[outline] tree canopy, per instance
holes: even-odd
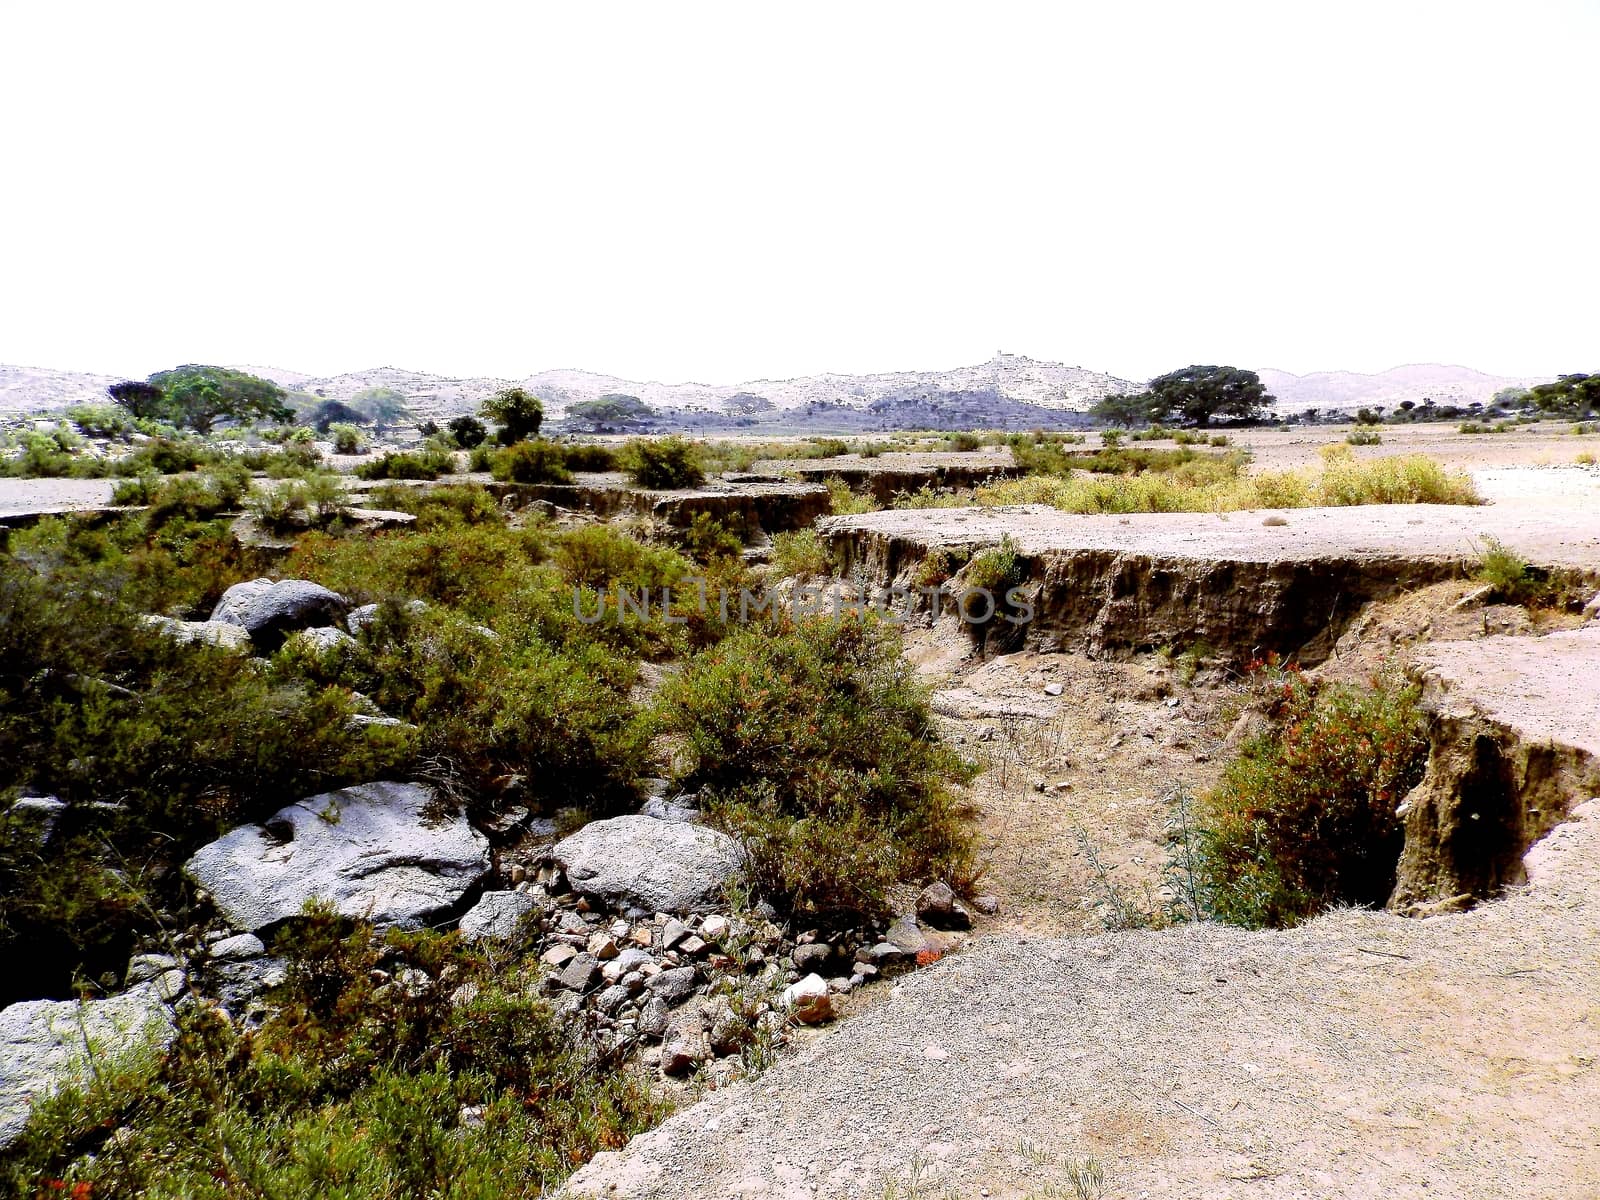
[[[1152,379],[1145,392],[1134,395],[1108,395],[1090,409],[1092,415],[1119,425],[1130,425],[1145,421],[1160,422],[1180,421],[1204,427],[1218,416],[1246,419],[1258,417],[1265,405],[1274,399],[1265,389],[1255,372],[1229,366],[1193,365]]]
[[[512,387],[499,391],[481,403],[480,414],[500,425],[498,438],[501,443],[508,445],[537,436],[543,419],[543,406],[541,401],[521,387]]]
[[[567,414],[570,419],[589,422],[596,425],[605,424],[625,424],[653,416],[655,412],[637,396],[612,392],[593,400],[577,402],[569,406]]]
[[[286,422],[294,416],[283,391],[276,383],[231,368],[191,364],[150,375],[148,382],[127,381],[110,386],[107,393],[134,416],[158,419],[207,434],[218,420]]]
[[[1600,374],[1569,374],[1561,376],[1555,381],[1535,386],[1527,392],[1526,399],[1542,411],[1568,413],[1578,416],[1586,416],[1600,408]]]

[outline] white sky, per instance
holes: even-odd
[[[1197,361],[1304,371],[1444,360],[1510,375],[1600,369],[1600,91],[1600,2],[1422,3],[904,3],[318,4],[0,3],[0,362],[139,375],[184,361],[269,364],[321,374],[379,365],[510,377],[574,366],[645,380],[728,382],[820,372],[944,368],[983,360],[999,349],[1140,377]]]

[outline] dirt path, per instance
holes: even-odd
[[[1356,910],[1330,914],[1294,932],[1251,933],[1208,925],[1071,940],[996,938],[903,980],[892,996],[752,1082],[721,1091],[575,1176],[572,1194],[613,1197],[881,1197],[918,1179],[920,1196],[1072,1196],[1069,1167],[1091,1157],[1104,1171],[1106,1197],[1483,1197],[1591,1195],[1600,1173],[1600,1069],[1600,803],[1592,803],[1530,854],[1531,887],[1473,912],[1418,921]]]

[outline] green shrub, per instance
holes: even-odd
[[[963,882],[972,867],[971,837],[945,784],[962,769],[959,758],[941,744],[931,724],[926,691],[902,656],[898,633],[890,624],[870,617],[843,615],[770,628],[746,626],[697,656],[657,694],[654,727],[671,737],[680,754],[679,783],[700,790],[716,821],[742,837],[749,848],[751,882],[783,910],[827,920],[886,915],[890,887],[937,877]]]
[[[335,453],[343,455],[353,455],[363,452],[366,437],[356,425],[346,422],[337,422],[330,425],[328,431],[331,436]]]
[[[944,443],[949,450],[957,452],[966,452],[977,451],[983,444],[981,438],[976,433],[968,432],[957,432],[947,436]]]
[[[730,528],[708,512],[701,511],[694,514],[689,524],[673,531],[673,539],[682,552],[698,563],[708,564],[718,559],[741,556],[744,546],[743,540],[735,530]]]
[[[25,787],[69,802],[46,859],[19,832],[0,826],[0,952],[15,956],[26,950],[31,969],[0,982],[0,1004],[16,997],[14,989],[61,994],[75,970],[92,977],[124,965],[132,936],[153,929],[156,904],[175,899],[179,881],[170,867],[224,827],[265,815],[295,797],[380,776],[410,760],[409,740],[393,730],[349,730],[346,693],[277,685],[262,676],[248,660],[202,645],[183,645],[148,627],[109,594],[90,592],[73,570],[44,578],[13,559],[0,556],[0,793]]]
[[[1349,432],[1345,438],[1346,443],[1355,446],[1377,445],[1382,443],[1382,438],[1376,429],[1362,428]]]
[[[373,489],[372,503],[382,509],[412,513],[417,517],[416,528],[421,531],[464,525],[504,525],[505,516],[492,495],[482,486],[468,483],[423,489],[388,483]]]
[[[647,545],[606,524],[579,527],[563,535],[553,551],[553,562],[565,580],[575,585],[593,588],[612,587],[656,589],[673,584],[693,573],[692,565],[672,549]]]
[[[856,515],[872,511],[877,507],[871,496],[854,492],[841,476],[831,475],[824,480],[824,485],[828,493],[830,512],[835,515]]]
[[[1220,920],[1252,926],[1296,924],[1335,904],[1382,905],[1394,887],[1403,831],[1394,809],[1424,774],[1428,749],[1425,718],[1417,705],[1418,690],[1393,674],[1380,676],[1369,690],[1336,683],[1315,689],[1293,669],[1265,671],[1259,678],[1276,730],[1249,743],[1225,769],[1219,785],[1197,805],[1195,843],[1190,852],[1201,909]]]
[[[497,452],[490,458],[490,470],[496,480],[528,484],[554,483],[561,484],[572,482],[573,477],[565,462],[565,456],[561,447],[545,439],[537,438],[529,441],[521,441]]]
[[[342,483],[337,475],[320,472],[301,478],[286,479],[271,485],[256,488],[249,497],[248,508],[263,528],[278,533],[311,528],[324,528],[342,515],[345,507]]]
[[[829,575],[832,571],[832,558],[830,550],[815,531],[810,528],[798,531],[779,533],[773,539],[770,560],[775,571],[782,577],[796,577],[802,579]]]
[[[840,438],[814,437],[807,440],[811,446],[807,456],[820,458],[837,457],[849,453],[849,445]]]
[[[459,449],[471,450],[483,444],[487,438],[489,432],[483,422],[470,415],[463,415],[450,420],[447,425],[448,435]]]
[[[1548,579],[1493,535],[1485,535],[1475,578],[1494,587],[1493,598],[1507,603],[1528,604],[1541,599],[1548,591]]]
[[[449,935],[390,933],[385,939],[315,909],[276,941],[289,969],[276,1006],[261,1027],[247,1032],[200,1005],[183,1013],[172,1053],[101,1065],[90,1083],[42,1103],[0,1175],[11,1194],[179,1197],[218,1200],[239,1196],[338,1196],[353,1200],[427,1196],[463,1200],[548,1194],[576,1167],[600,1150],[614,1149],[665,1114],[641,1076],[573,1039],[537,991],[537,966],[514,948],[492,958]],[[426,982],[409,990],[379,981],[405,970]],[[117,1126],[119,1143],[108,1150],[104,1135]]]
[[[608,472],[617,469],[617,454],[605,445],[585,443],[567,443],[562,446],[564,462],[569,470],[585,472]]]
[[[450,453],[436,449],[430,449],[419,452],[390,452],[356,467],[355,474],[363,480],[406,479],[432,480],[455,471],[455,463]]]
[[[638,486],[658,490],[670,490],[700,486],[706,478],[700,462],[698,446],[684,438],[670,436],[662,438],[648,438],[634,439],[626,444],[618,457],[619,464]]]
[[[67,409],[66,416],[85,436],[125,440],[134,430],[133,420],[123,408],[115,405],[81,405]]]

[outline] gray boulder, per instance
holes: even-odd
[[[212,613],[211,621],[243,627],[259,649],[276,650],[288,634],[298,630],[336,625],[351,607],[346,597],[306,580],[273,580],[262,578],[233,585],[223,595]]]
[[[179,642],[186,643],[203,642],[235,653],[248,654],[253,646],[249,633],[238,624],[214,620],[198,621],[184,621],[158,615],[147,615],[141,619],[147,625]]]
[[[187,874],[213,897],[220,911],[235,927],[255,931],[299,914],[308,899],[324,900],[343,915],[389,926],[416,927],[429,917],[454,905],[489,869],[488,841],[459,814],[429,815],[434,793],[419,783],[376,782],[315,796],[283,808],[263,825],[241,826],[199,850],[184,867]]]
[[[556,845],[551,853],[565,872],[569,885],[578,894],[599,899],[615,907],[670,912],[686,912],[709,905],[742,863],[742,852],[736,840],[704,826],[659,820],[640,814],[593,822]]]
[[[15,800],[0,818],[0,829],[17,840],[12,844],[20,845],[25,841],[40,849],[50,841],[61,817],[69,806],[56,796],[23,796]]]
[[[164,1049],[175,1033],[156,980],[112,997],[86,1002],[37,1000],[11,1005],[0,1012],[0,1134],[0,1151],[12,1144],[25,1128],[33,1103],[52,1094],[63,1085],[85,1081],[91,1073],[91,1051],[96,1061],[105,1062],[148,1045]]]
[[[463,940],[473,942],[489,939],[503,939],[514,935],[526,917],[541,907],[531,895],[515,891],[486,892],[475,905],[460,920],[459,931]]]

